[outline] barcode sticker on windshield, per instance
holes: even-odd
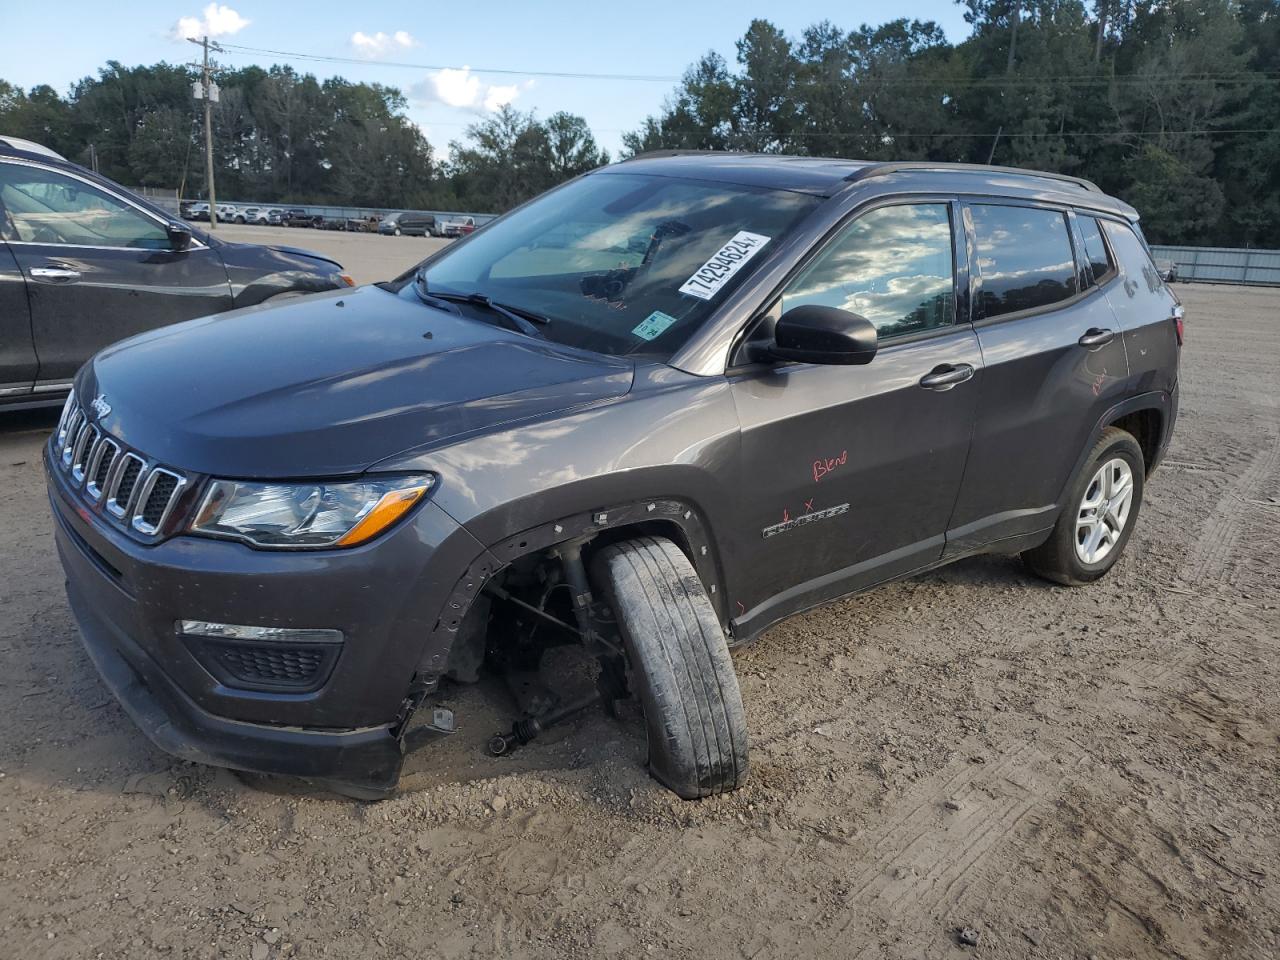
[[[679,292],[705,300],[711,299],[734,275],[744,265],[770,241],[769,237],[744,231],[740,231],[700,268],[679,288]]]

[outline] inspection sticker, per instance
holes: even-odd
[[[677,318],[671,316],[661,311],[655,310],[643,321],[632,330],[632,334],[650,342],[661,334],[673,324],[677,322]]]
[[[679,288],[679,292],[709,301],[733,276],[743,266],[768,243],[771,238],[741,230],[700,268]]]

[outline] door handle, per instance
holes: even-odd
[[[48,283],[72,283],[77,281],[82,277],[79,272],[68,268],[60,267],[35,267],[30,270],[30,278]]]
[[[970,364],[963,363],[954,365],[948,364],[940,365],[920,379],[919,385],[924,388],[941,392],[949,389],[972,378],[974,374],[974,369]]]
[[[1111,329],[1091,328],[1084,334],[1078,340],[1079,345],[1090,348],[1103,346],[1109,343],[1114,339],[1115,335]]]

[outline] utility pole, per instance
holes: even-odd
[[[197,98],[203,100],[207,191],[209,208],[210,230],[216,230],[217,222],[217,210],[214,177],[212,127],[211,113],[212,105],[218,98],[218,88],[211,80],[209,64],[209,50],[211,45],[207,35],[201,39],[187,38],[203,48],[202,78],[194,92]],[[214,43],[214,50],[221,49]]]

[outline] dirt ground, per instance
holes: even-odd
[[[736,656],[753,740],[750,784],[737,795],[697,804],[678,801],[645,777],[640,730],[591,714],[509,759],[487,759],[479,747],[501,720],[500,695],[484,686],[450,696],[462,727],[451,741],[411,756],[401,796],[366,806],[272,778],[254,780],[173,760],[151,747],[107,694],[79,646],[55,557],[38,453],[53,415],[7,415],[0,427],[0,658],[0,954],[17,958],[270,957],[737,958],[1255,958],[1280,956],[1280,564],[1280,290],[1181,285],[1188,312],[1181,420],[1169,460],[1153,479],[1128,553],[1104,582],[1074,591],[1031,580],[1012,557],[978,558],[789,620]],[[960,927],[976,933],[976,947],[959,943]]]

